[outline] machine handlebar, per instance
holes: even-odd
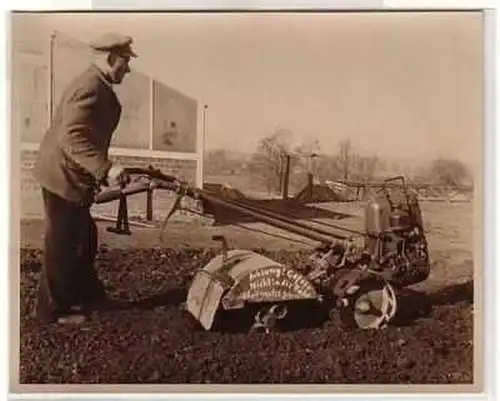
[[[94,198],[94,202],[98,204],[110,202],[131,195],[155,189],[162,189],[184,194],[197,199],[197,190],[191,187],[185,182],[181,181],[174,176],[166,174],[150,166],[147,168],[124,168],[122,178],[120,184],[112,187],[108,187],[98,192]],[[136,182],[131,178],[134,176],[138,176]],[[140,181],[141,177],[147,180]]]
[[[404,176],[400,175],[400,176],[391,177],[384,180],[383,186],[386,187],[386,184],[390,182],[397,181],[401,181],[402,183],[403,188],[406,189],[406,180]]]

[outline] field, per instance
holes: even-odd
[[[299,266],[308,246],[231,226],[213,227],[193,224],[173,223],[167,227],[163,243],[158,243],[158,231],[133,227],[133,236],[118,236],[106,232],[107,223],[99,223],[101,248],[98,257],[99,273],[111,295],[129,302],[129,306],[120,311],[96,313],[84,326],[74,328],[36,325],[32,316],[40,264],[43,223],[37,220],[23,221],[21,229],[20,380],[23,384],[44,383],[282,383],[375,384],[396,383],[419,384],[431,383],[470,384],[473,380],[473,203],[429,203],[422,204],[433,263],[433,272],[427,282],[405,295],[412,318],[379,331],[363,331],[342,328],[335,313],[330,318],[300,325],[286,332],[269,334],[204,332],[181,307],[194,272],[218,252],[218,244],[210,240],[213,234],[226,234],[232,248],[256,249],[280,261]],[[350,214],[340,223],[350,227],[362,225],[360,206],[327,204],[320,207]],[[268,226],[250,222],[247,227],[270,231]],[[286,234],[273,228],[275,234]]]

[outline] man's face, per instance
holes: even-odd
[[[123,80],[126,74],[127,74],[131,71],[129,66],[130,60],[130,56],[124,55],[114,55],[111,57],[110,68],[111,69],[110,73],[112,81],[116,84],[120,84]]]

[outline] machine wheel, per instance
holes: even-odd
[[[354,284],[350,289],[350,294],[339,300],[339,306],[340,316],[343,323],[350,327],[357,327],[363,329],[378,329],[386,327],[395,315],[397,308],[397,300],[395,292],[392,286],[382,280],[368,279]]]

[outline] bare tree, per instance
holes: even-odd
[[[324,154],[320,154],[318,158],[317,178],[321,181],[330,180],[334,180],[341,176],[342,172],[340,168],[338,163],[337,156],[335,155]]]
[[[260,175],[265,179],[269,193],[280,189],[284,156],[290,152],[293,138],[292,132],[287,129],[278,129],[272,134],[263,138],[259,141],[257,150],[252,159],[252,168],[254,172]]]
[[[297,156],[302,157],[308,157],[312,154],[318,154],[318,156],[321,152],[321,147],[320,142],[316,138],[308,137],[304,140],[304,141],[293,149],[294,152]]]
[[[438,158],[432,161],[428,170],[428,179],[440,185],[453,186],[457,186],[464,185],[472,181],[472,173],[464,163],[459,160],[453,159]]]
[[[362,156],[356,153],[353,153],[353,163],[352,172],[353,178],[359,180],[370,181],[374,179],[379,165],[379,158],[376,156]]]
[[[337,173],[345,180],[358,180],[369,181],[374,179],[377,173],[383,166],[378,156],[374,155],[361,155],[354,147],[350,139],[345,139],[340,142],[338,153],[334,157]]]
[[[304,173],[312,168],[311,162],[314,157],[317,161],[321,156],[321,146],[318,140],[314,138],[308,137],[300,144],[293,149],[294,159],[293,165],[297,170],[297,167],[301,169],[299,170]],[[312,173],[317,173],[317,171],[312,171]]]
[[[345,180],[349,180],[352,167],[353,158],[352,149],[352,145],[350,139],[346,139],[341,141],[340,145],[340,149],[337,158],[337,162],[343,178]]]

